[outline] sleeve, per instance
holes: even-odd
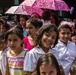
[[[33,72],[35,70],[36,66],[36,60],[34,56],[34,53],[28,52],[27,53],[24,60],[24,70],[26,71]]]

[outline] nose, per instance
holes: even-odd
[[[14,44],[14,41],[9,42],[12,44],[10,45]]]
[[[30,31],[29,27],[28,29],[26,29],[27,32],[31,32]]]
[[[68,37],[68,34],[65,34],[65,37]]]
[[[53,40],[53,37],[51,36],[48,37],[49,40]]]

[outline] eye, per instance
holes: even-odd
[[[56,36],[52,36],[52,39],[56,39]]]
[[[67,33],[63,32],[61,34],[65,35]]]
[[[46,75],[46,73],[45,72],[41,72],[41,75]]]
[[[45,33],[45,34],[48,38],[50,35],[49,33]]]
[[[11,39],[8,39],[9,42],[11,42]]]
[[[18,40],[16,39],[13,40],[14,42]]]
[[[67,32],[68,35],[72,33],[68,32]]]

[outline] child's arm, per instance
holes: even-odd
[[[4,75],[10,75],[9,72],[8,60],[7,56],[6,59],[6,69]]]

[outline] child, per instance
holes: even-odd
[[[33,20],[41,19],[40,15],[37,13],[34,12],[32,13],[30,18],[35,19]]]
[[[27,15],[21,15],[20,18],[20,25],[21,25],[23,29],[23,33],[24,37],[28,35],[26,31],[26,22],[28,19]]]
[[[0,30],[3,34],[7,34],[5,33],[9,30],[9,26],[5,24],[2,24]]]
[[[24,46],[27,50],[31,50],[35,45],[35,37],[36,33],[41,26],[42,26],[42,21],[38,19],[39,20],[32,19],[30,19],[26,21],[26,31],[28,32],[28,36],[24,38],[23,42],[24,40]]]
[[[76,56],[76,48],[75,44],[70,41],[69,41],[71,37],[71,31],[72,31],[69,25],[65,24],[61,25],[60,25],[58,29],[59,33],[59,40],[56,46],[57,52],[58,50],[60,61],[61,59],[61,64],[63,67],[65,74],[66,75],[68,75],[68,73],[70,69],[70,67]]]
[[[72,42],[74,42],[76,46],[76,33],[73,33],[71,38]]]
[[[23,28],[22,30],[21,26],[17,25],[19,26],[16,26],[9,30],[6,34],[6,38],[8,45],[10,48],[10,49],[7,53],[7,61],[8,65],[7,63],[8,67],[6,67],[6,69],[5,75],[24,75],[26,73],[23,69],[23,65],[26,52],[27,51],[22,48],[23,38]],[[9,68],[9,71],[6,70],[8,70]],[[9,73],[8,74],[8,72],[9,72]]]
[[[51,53],[47,53],[42,55],[41,55],[38,60],[36,69],[37,73],[37,75],[61,75],[60,72],[59,64],[58,64],[57,60],[53,54]]]
[[[6,64],[6,53],[9,49],[7,46],[7,44],[5,40],[5,35],[4,34],[0,34],[0,70],[2,74],[3,75],[4,75],[5,68]]]
[[[43,54],[47,53],[48,52],[52,52],[57,58],[59,62],[58,54],[57,56],[57,51],[51,48],[54,47],[56,45],[58,38],[58,32],[56,27],[54,26],[56,25],[44,25],[46,26],[42,26],[37,33],[36,40],[36,45],[38,45],[31,50],[32,51],[27,52],[26,57],[26,59],[24,61],[24,70],[28,72],[27,73],[28,75],[32,75],[30,74],[35,71],[36,65],[39,57]],[[28,62],[28,66],[27,64]]]
[[[72,64],[71,66],[69,75],[76,75],[76,59],[75,59]]]

